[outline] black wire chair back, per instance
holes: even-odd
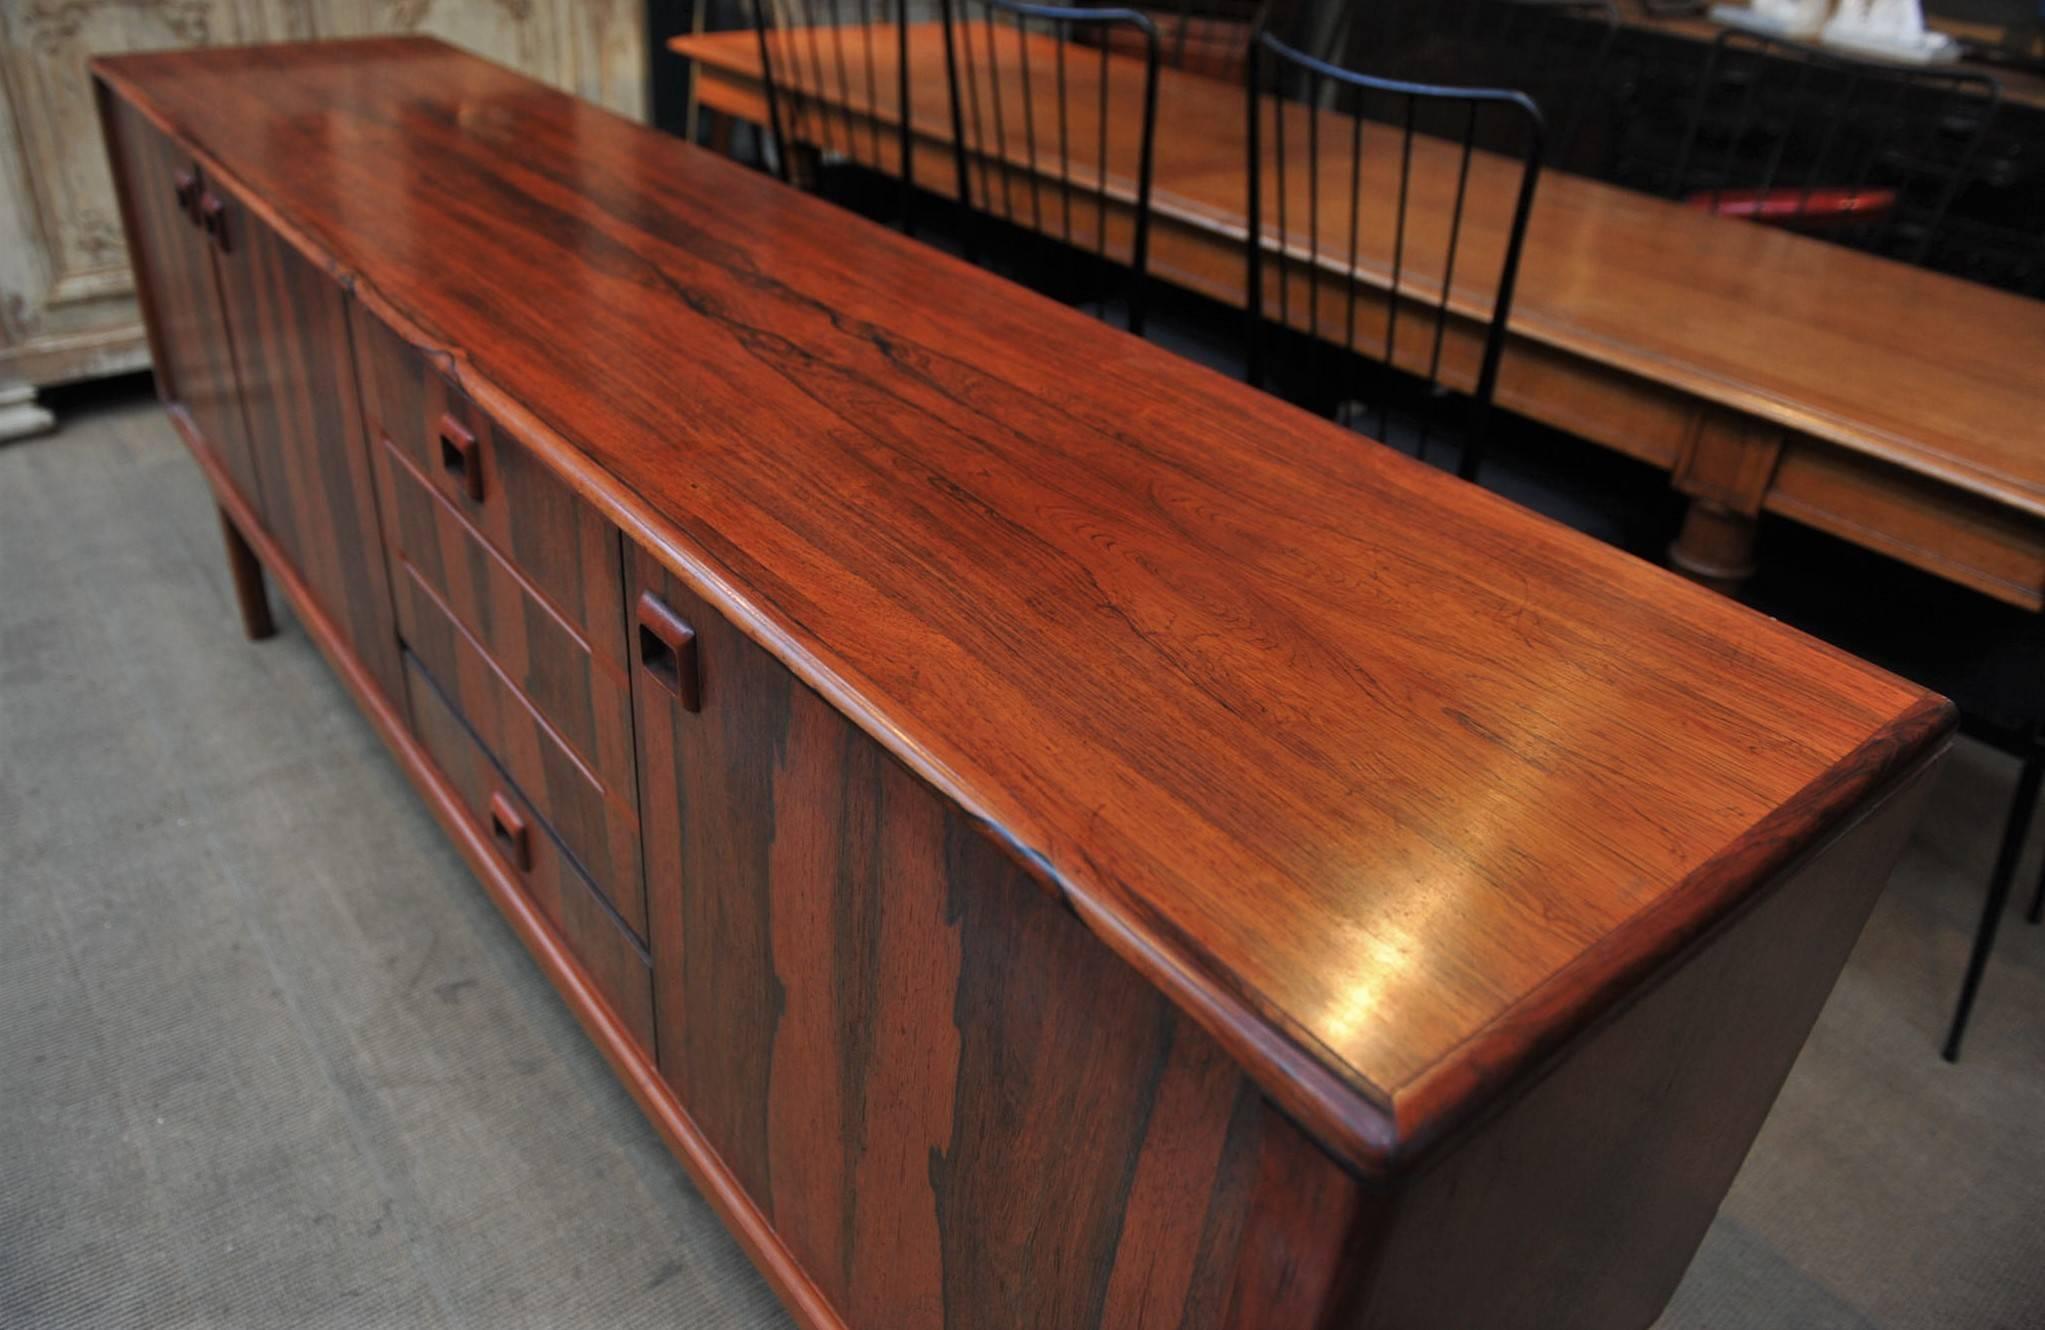
[[[1423,456],[1433,438],[1460,444],[1457,473],[1471,480],[1478,469],[1544,143],[1543,118],[1531,99],[1516,91],[1432,86],[1369,76],[1320,60],[1263,33],[1253,43],[1248,69],[1249,307],[1250,377],[1316,409]],[[1480,137],[1497,145],[1514,136],[1515,152],[1481,149]]]
[[[899,182],[899,221],[904,230],[913,228],[915,196],[913,137],[910,60],[906,0],[752,0],[767,95],[769,129],[776,146],[778,172],[787,183],[820,185],[797,166],[804,159],[825,170],[848,166]]]
[[[1867,61],[1764,35],[1728,29],[1710,48],[1674,173],[1672,193],[1721,214],[1777,223],[1912,263],[1923,263],[1938,242],[1952,204],[1972,176],[1976,155],[2001,103],[1997,81],[1979,73]]]
[[[969,244],[969,257],[1003,252],[1037,273],[1036,283],[1075,303],[1108,284],[1124,289],[1129,330],[1140,334],[1144,327],[1160,44],[1153,20],[1133,9],[1060,7],[1012,0],[944,0],[943,9],[958,199],[986,225]]]

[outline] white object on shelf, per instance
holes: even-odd
[[[1927,64],[1958,59],[1958,44],[1949,35],[1925,28],[1920,0],[1840,0],[1838,11],[1824,26],[1820,36],[1821,43],[1851,53],[1904,63]]]
[[[1708,11],[1708,19],[1725,26],[1740,28],[1772,36],[1805,39],[1816,37],[1824,26],[1833,0],[1751,0],[1750,4],[1715,4]]]

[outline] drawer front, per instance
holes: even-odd
[[[400,637],[461,718],[547,820],[578,867],[608,899],[626,925],[642,938],[647,936],[636,808],[617,791],[609,790],[522,695],[412,566],[401,562],[394,571]]]
[[[529,898],[576,957],[611,1007],[649,1055],[655,1050],[651,969],[647,957],[566,855],[551,829],[470,731],[415,656],[404,656],[407,689],[417,735],[435,762],[454,784],[471,820],[484,833]]]
[[[621,583],[621,545],[616,529],[479,409],[419,353],[372,317],[359,315],[355,331],[365,407],[372,438],[410,461],[414,477],[424,479],[580,636],[595,657],[611,665],[624,677],[626,652]]]
[[[378,445],[393,581],[419,580],[430,591],[609,793],[630,806],[637,806],[629,679],[614,657],[589,642],[586,626],[570,623],[531,582],[488,544],[394,442],[384,439]]]

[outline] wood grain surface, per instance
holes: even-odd
[[[229,238],[216,247],[215,262],[250,444],[260,482],[263,519],[381,687],[393,697],[403,690],[390,590],[384,564],[371,463],[357,394],[345,296],[328,275],[278,237],[268,223],[217,193],[217,227]]]
[[[650,963],[645,951],[601,897],[597,887],[582,872],[542,813],[463,719],[455,704],[409,653],[404,658],[408,709],[419,741],[457,793],[466,816],[490,846],[496,860],[571,951],[612,1012],[649,1057],[655,1051],[654,997]],[[499,808],[521,823],[517,854],[513,853],[492,821]]]
[[[163,297],[144,305],[158,392],[166,403],[183,407],[203,445],[217,456],[240,494],[253,505],[261,505],[261,486],[240,403],[225,316],[214,283],[212,247],[185,201],[188,192],[203,189],[192,157],[157,133],[133,107],[102,98],[102,125],[127,209],[129,248],[141,277],[139,289]]]
[[[633,580],[696,630],[703,708],[693,713],[640,674],[636,694],[648,805],[678,812],[647,835],[661,1071],[700,1129],[848,1325],[924,1330],[980,1325],[1214,1328],[1309,1324],[1325,1300],[1360,1197],[1354,1181],[1305,1142],[1206,1034],[1039,890],[1023,867],[649,557],[638,555]],[[1259,1212],[1320,1208],[1330,1221],[1302,1232]],[[1275,1160],[1294,1161],[1279,1179],[1262,1176]]]
[[[941,794],[1233,1056],[1276,1104],[1356,1170],[1396,1167],[1527,1071],[1939,745],[1952,716],[1939,699],[1450,478],[748,172],[430,41],[369,42],[105,59],[95,68],[334,270],[360,302],[431,354],[470,396],[700,597]],[[764,1130],[742,1098],[708,1113],[741,1159]]]
[[[457,394],[418,356],[369,316],[358,313],[354,321],[397,612],[413,648],[474,729],[496,739],[498,760],[518,769],[534,801],[635,935],[646,936],[630,694],[626,673],[619,533]],[[451,427],[474,445],[469,472],[453,475],[438,456],[438,431]]]

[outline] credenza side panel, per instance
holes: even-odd
[[[1456,1143],[1405,1185],[1366,1295],[1343,1330],[1548,1330],[1645,1330],[1661,1312],[1686,1270],[1799,1054],[1917,817],[1930,778],[1927,765],[1852,827],[1792,870],[1745,911],[1669,966],[1665,977],[1580,1041],[1534,1086]]]
[[[643,554],[633,550],[632,592],[649,591],[693,628],[701,710],[689,711],[642,667],[634,669],[661,1072],[688,1114],[847,1325],[863,1330],[1030,1326],[1194,1330],[1317,1325],[1357,1203],[1355,1185],[1267,1104],[1211,1040],[1133,973],[965,818]]]
[[[182,183],[195,192],[204,189],[193,159],[131,106],[100,87],[100,106],[137,279],[153,330],[151,339],[158,394],[170,405],[183,407],[203,445],[211,449],[251,508],[261,511],[261,486],[245,429],[228,328],[215,278],[210,240],[175,193]]]
[[[391,594],[385,571],[368,446],[362,423],[345,294],[333,279],[289,245],[237,199],[227,198],[223,224],[229,239],[216,258],[249,432],[263,486],[265,522],[356,654],[389,698],[404,697]]]

